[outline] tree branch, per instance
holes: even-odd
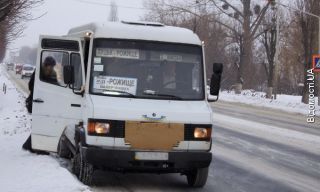
[[[230,15],[220,7],[217,5],[215,1],[212,1],[212,2],[216,8],[218,8],[219,11],[228,16],[231,17]],[[236,20],[242,24],[243,24],[243,20],[242,22],[239,18],[232,17],[232,18]]]
[[[182,10],[182,11],[193,15],[199,18],[201,18],[201,15],[198,14],[188,9],[186,9],[182,7],[178,7],[173,5],[165,4],[164,5],[170,8],[172,8],[178,10]],[[234,33],[238,33],[235,29],[228,25],[218,20],[207,19],[210,21],[208,22],[217,23],[234,32]]]
[[[252,30],[250,35],[252,39],[254,37],[256,32],[262,21],[264,16],[265,16],[267,10],[270,4],[269,2],[262,10],[259,15],[256,19],[255,21],[250,28],[254,27],[253,28],[253,30]]]
[[[243,13],[241,11],[231,4],[226,0],[220,0],[223,2],[233,9],[236,13],[237,13],[242,17],[244,17]],[[215,1],[213,0],[212,0],[210,1]]]

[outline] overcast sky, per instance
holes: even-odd
[[[10,50],[19,48],[25,45],[32,46],[36,46],[40,34],[57,35],[63,35],[67,34],[68,30],[73,27],[91,22],[103,22],[108,20],[110,7],[109,6],[97,5],[101,3],[108,5],[110,4],[111,0],[44,0],[44,4],[36,8],[31,11],[34,17],[36,17],[46,13],[44,16],[38,19],[27,23],[27,27],[22,37],[13,42],[10,46]],[[129,8],[127,7],[132,7],[143,8],[143,0],[114,0],[118,6],[118,14],[119,20],[139,20],[139,18],[143,16],[146,10],[141,9]],[[84,3],[88,2],[99,3],[97,4]]]

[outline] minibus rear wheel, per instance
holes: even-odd
[[[206,183],[208,175],[208,167],[204,168],[199,168],[191,171],[186,174],[187,178],[187,183],[188,181],[189,186],[197,188],[203,187]]]

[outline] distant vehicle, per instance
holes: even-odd
[[[22,68],[23,65],[21,64],[16,64],[15,67],[15,73],[17,74],[21,74]]]
[[[30,77],[33,73],[35,69],[32,65],[26,64],[22,66],[21,75],[21,79],[23,79],[25,77]]]
[[[7,63],[7,71],[12,70],[14,70],[14,64],[12,63]]]

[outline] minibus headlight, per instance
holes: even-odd
[[[111,127],[109,123],[92,122],[89,122],[88,127],[88,133],[91,134],[96,134],[100,135],[98,134],[104,135],[110,133],[110,129]]]
[[[95,132],[98,134],[108,134],[110,131],[110,124],[108,123],[95,123]]]
[[[199,139],[203,139],[210,138],[211,136],[211,128],[195,128],[194,131],[194,138]]]

